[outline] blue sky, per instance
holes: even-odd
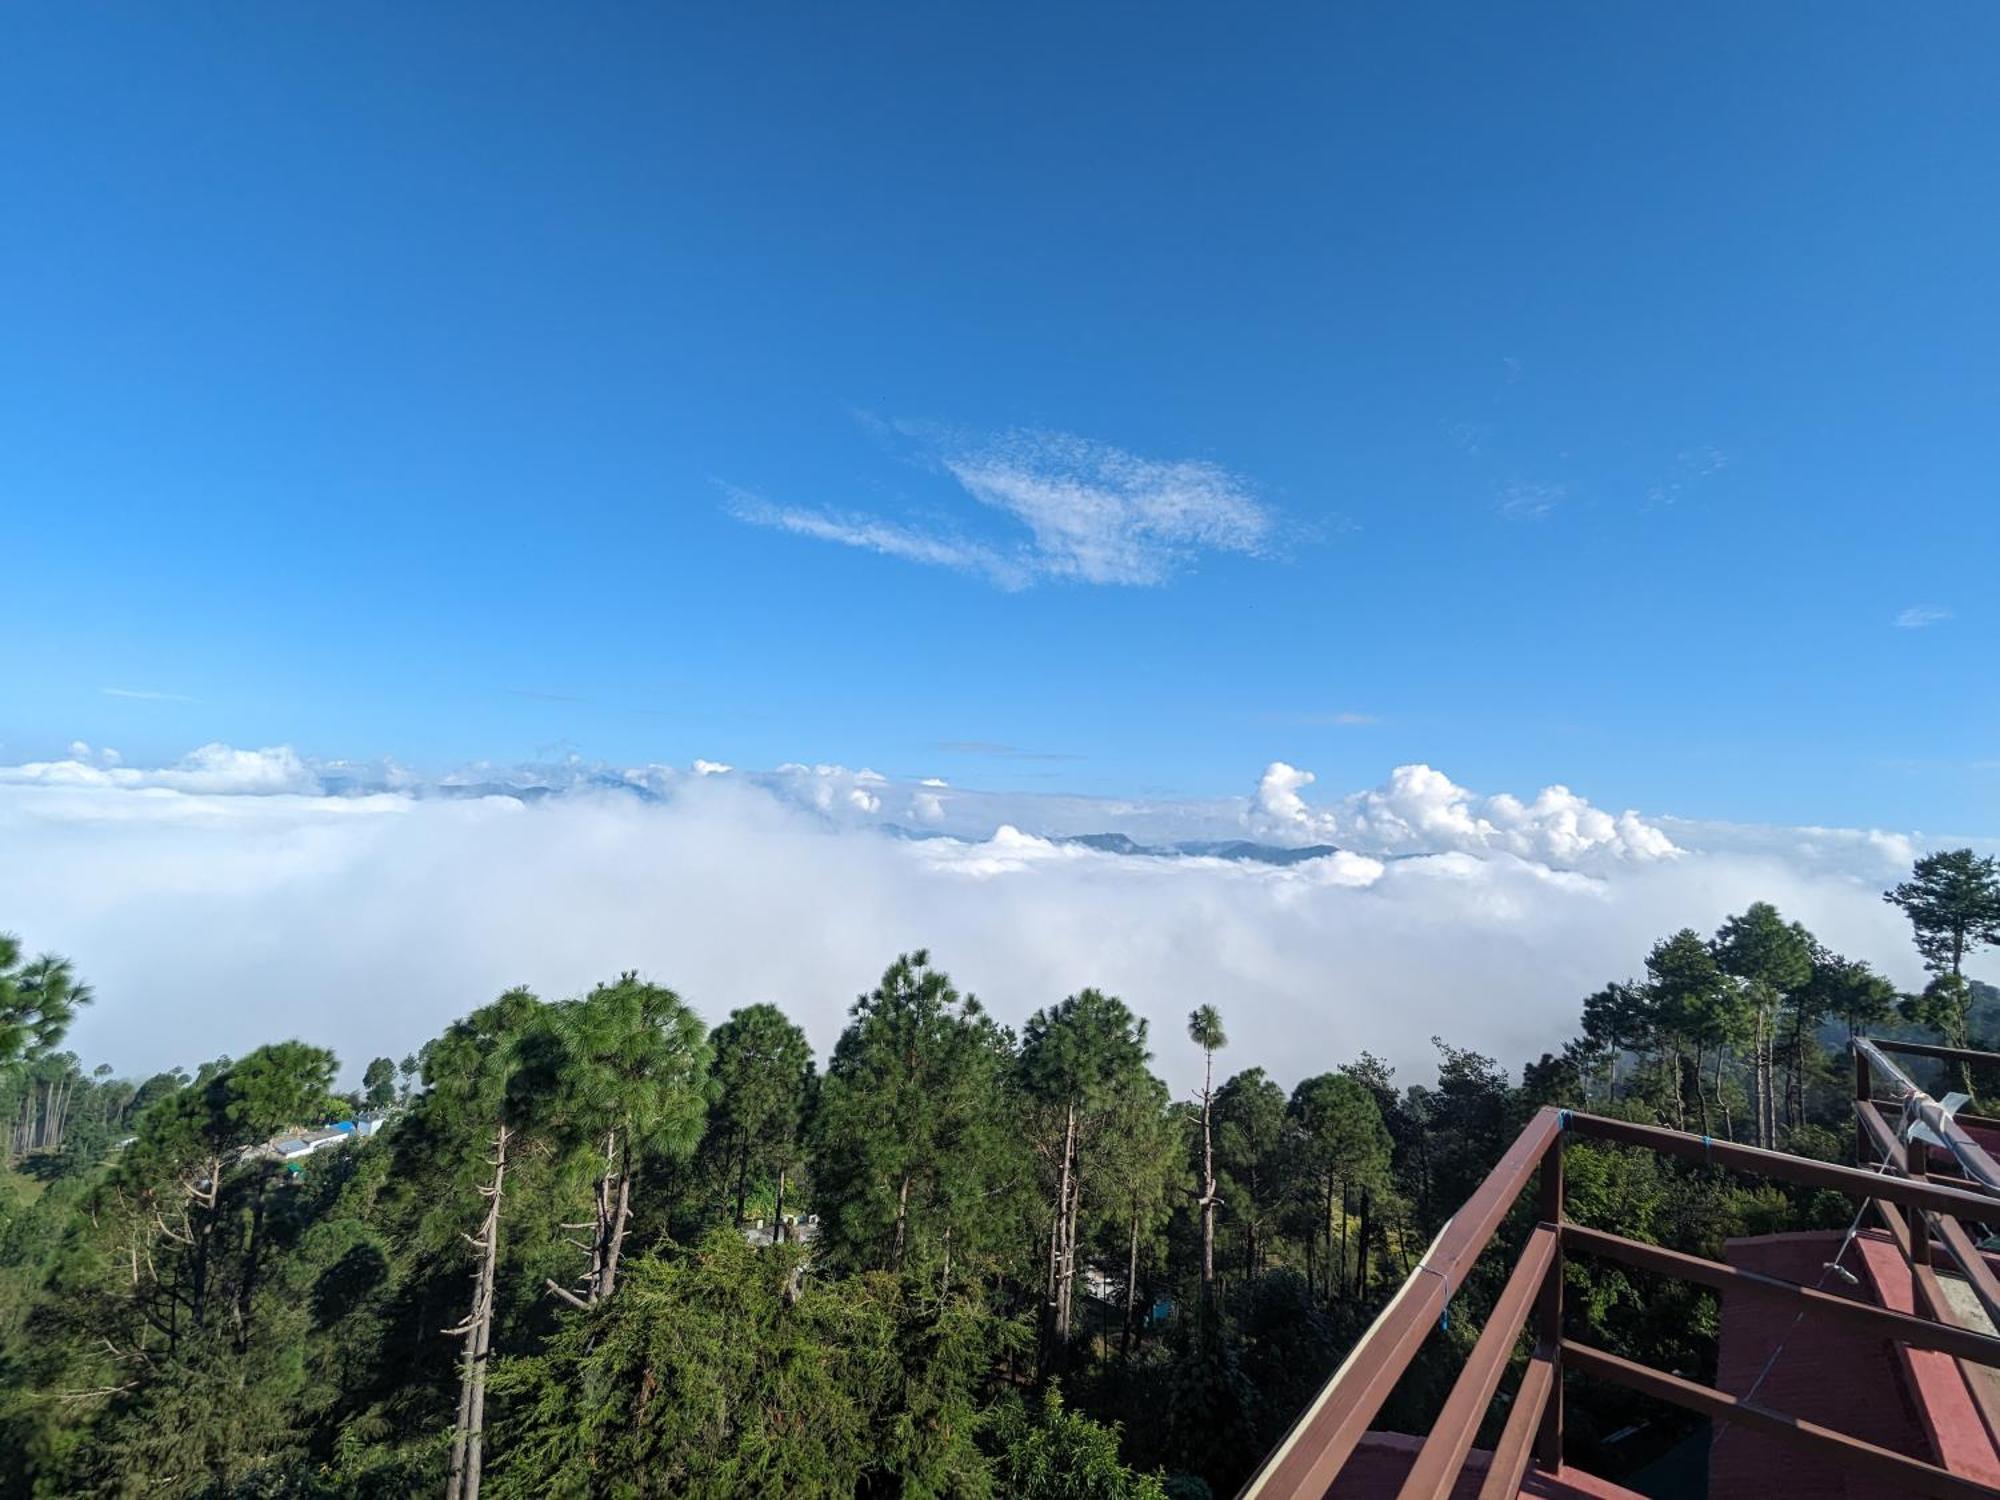
[[[433,766],[574,752],[615,762],[826,760],[996,787],[1196,797],[1245,792],[1273,758],[1346,790],[1418,759],[1482,789],[1572,784],[1596,803],[1698,817],[1991,833],[2000,822],[2000,713],[1991,690],[2000,459],[2000,94],[1990,83],[2000,15],[1987,6],[1532,7],[770,7],[524,6],[44,7],[11,15],[0,59],[0,759],[47,757],[77,737],[155,762],[211,740]],[[838,533],[959,560],[957,568],[826,539]]]

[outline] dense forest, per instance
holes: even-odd
[[[1887,898],[1907,912],[1931,982],[1912,995],[1759,902],[1709,934],[1673,932],[1582,1003],[1575,1036],[1510,1076],[1495,1060],[1441,1038],[1414,1085],[1368,1053],[1289,1087],[1229,1046],[1227,996],[1161,1036],[1119,998],[1084,987],[1008,1029],[921,951],[895,959],[822,1062],[780,1007],[753,1004],[710,1026],[675,992],[630,972],[570,1000],[512,990],[457,1021],[413,1057],[373,1059],[350,1094],[329,1051],[292,1040],[134,1082],[60,1050],[72,1017],[93,998],[67,962],[0,938],[0,1415],[0,1493],[39,1496],[908,1496],[1132,1500],[1229,1494],[1286,1427],[1534,1108],[1551,1101],[1838,1160],[1852,1144],[1839,1042],[1861,1029],[2000,1043],[2000,995],[1968,977],[1965,962],[2000,937],[2000,870],[1964,849],[1927,856]],[[1845,1201],[1581,1144],[1566,1168],[1576,1217],[1710,1254],[1730,1235],[1846,1220]],[[1667,1368],[1713,1371],[1715,1314],[1710,1294],[1571,1266],[1572,1307],[1606,1346]],[[1578,1388],[1571,1400],[1572,1457],[1630,1473],[1680,1431],[1615,1391]],[[1497,1288],[1475,1277],[1383,1416],[1389,1426],[1425,1423]],[[1151,1069],[1169,1048],[1201,1086],[1177,1098]],[[1365,997],[1328,998],[1324,1034]]]

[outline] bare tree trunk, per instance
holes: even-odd
[[[1776,1071],[1776,1056],[1778,1041],[1776,1015],[1774,1011],[1767,1019],[1764,1047],[1764,1057],[1766,1124],[1766,1149],[1775,1149],[1777,1144],[1778,1105]]]
[[[1077,1240],[1080,1217],[1081,1185],[1080,1171],[1072,1174],[1066,1224],[1062,1279],[1059,1288],[1057,1312],[1057,1352],[1059,1360],[1065,1362],[1074,1329],[1073,1298],[1077,1267]]]
[[[1132,1350],[1138,1291],[1138,1274],[1140,1231],[1140,1213],[1135,1201],[1131,1214],[1124,1320],[1121,1342],[1121,1358],[1129,1360]]]
[[[1344,1270],[1342,1259],[1336,1255],[1335,1215],[1336,1211],[1336,1184],[1330,1176],[1325,1187],[1325,1297],[1330,1306],[1336,1299],[1338,1285]]]
[[[1076,1108],[1073,1100],[1066,1105],[1058,1178],[1058,1190],[1051,1232],[1044,1319],[1045,1336],[1041,1362],[1045,1374],[1057,1365],[1057,1352],[1068,1340],[1064,1290],[1069,1272],[1067,1262],[1070,1246],[1070,1194],[1076,1127]]]
[[[630,1179],[629,1144],[628,1140],[622,1144],[623,1157],[619,1174],[617,1196],[598,1294],[598,1300],[608,1298],[615,1292],[623,1245],[631,1215],[629,1200]]]
[[[910,1176],[906,1173],[899,1182],[898,1196],[891,1251],[892,1264],[899,1268],[903,1264],[906,1241],[908,1201],[911,1184]]]
[[[1205,1299],[1212,1297],[1215,1283],[1214,1258],[1214,1227],[1217,1192],[1213,1161],[1211,1118],[1212,1112],[1212,1052],[1205,1052],[1205,1070],[1201,1117],[1203,1144],[1202,1243],[1202,1291]]]
[[[1338,1275],[1333,1279],[1344,1288],[1348,1259],[1349,1184],[1343,1179],[1340,1191]]]
[[[774,1198],[774,1244],[785,1242],[789,1238],[784,1215],[787,1170],[782,1166],[777,1170]]]
[[[206,1164],[206,1188],[201,1187],[199,1179],[188,1187],[188,1196],[196,1210],[193,1232],[193,1254],[191,1258],[190,1317],[196,1329],[204,1328],[208,1293],[211,1246],[219,1198],[222,1164],[219,1158],[210,1158]]]
[[[615,1129],[607,1132],[603,1169],[595,1189],[595,1228],[589,1272],[586,1281],[586,1304],[594,1304],[610,1296],[615,1289],[619,1262],[629,1219],[630,1137]]]
[[[1805,1013],[1795,1002],[1791,1072],[1791,1083],[1788,1090],[1787,1117],[1788,1128],[1796,1130],[1805,1120],[1803,1095],[1805,1085],[1807,1042]]]
[[[252,1220],[245,1253],[245,1266],[236,1309],[237,1337],[237,1352],[240,1356],[248,1350],[252,1320],[252,1302],[262,1246],[261,1237],[265,1214],[268,1179],[260,1174],[253,1203]]]
[[[1357,1242],[1357,1265],[1354,1283],[1354,1296],[1358,1300],[1366,1296],[1367,1266],[1371,1225],[1372,1194],[1366,1186],[1361,1189],[1360,1220]]]
[[[1725,1137],[1733,1141],[1733,1121],[1724,1090],[1724,1077],[1728,1056],[1727,1046],[1718,1048],[1714,1076],[1714,1088],[1716,1108],[1722,1119]]]
[[[462,1370],[459,1414],[452,1450],[446,1500],[477,1500],[482,1469],[485,1382],[490,1348],[507,1145],[511,1133],[504,1124],[496,1130],[492,1186],[479,1189],[489,1202],[477,1245],[482,1250],[472,1310],[465,1322],[449,1332],[462,1333],[467,1340]]]

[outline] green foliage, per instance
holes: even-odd
[[[1816,952],[1810,986],[1812,1007],[1818,1015],[1836,1017],[1850,1036],[1865,1033],[1888,1021],[1895,1012],[1898,997],[1894,985],[1865,962],[1849,960],[1821,949]]]
[[[803,1031],[775,1006],[763,1003],[737,1010],[712,1034],[715,1107],[710,1116],[705,1150],[725,1187],[733,1188],[735,1214],[741,1219],[752,1184],[766,1177],[798,1170],[803,1151],[802,1134],[817,1087],[811,1050]]]
[[[822,1239],[831,1261],[845,1269],[894,1269],[976,1265],[989,1270],[1020,1248],[1006,1242],[1027,1180],[1013,1140],[1013,1040],[920,951],[897,959],[875,991],[858,999],[828,1066],[812,1133],[816,1195],[824,1203]]]
[[[396,1100],[396,1075],[394,1062],[386,1057],[377,1057],[368,1064],[363,1076],[364,1101],[371,1109],[384,1109]]]
[[[543,1352],[505,1362],[494,1379],[512,1414],[501,1428],[492,1487],[498,1497],[673,1496],[712,1500],[758,1493],[830,1500],[865,1494],[983,1496],[992,1493],[987,1462],[977,1447],[979,1384],[995,1353],[1015,1335],[967,1293],[939,1302],[893,1275],[867,1274],[829,1281],[800,1277],[802,1252],[793,1246],[757,1252],[728,1230],[718,1230],[694,1250],[643,1257],[633,1263],[621,1294],[592,1312],[566,1317]]]
[[[1885,893],[1885,900],[1903,910],[1912,924],[1916,946],[1932,974],[1960,975],[1965,957],[1980,947],[2000,941],[2000,857],[1975,855],[1970,848],[1925,854],[1916,861],[1911,877]]]
[[[1064,1406],[1059,1386],[1052,1382],[1043,1389],[1039,1408],[1031,1418],[1027,1406],[1017,1398],[1004,1401],[991,1421],[991,1438],[999,1453],[995,1467],[999,1494],[1014,1500],[1165,1500],[1166,1491],[1157,1477],[1134,1473],[1119,1460],[1117,1431]]]
[[[94,999],[90,988],[77,982],[68,960],[48,953],[24,962],[20,943],[15,936],[0,931],[0,1066],[44,1056],[58,1046],[77,1010]]]
[[[1208,1055],[1227,1047],[1227,1037],[1217,1008],[1211,1004],[1205,1004],[1191,1011],[1188,1021],[1188,1033],[1191,1040]]]

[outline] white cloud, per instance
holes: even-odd
[[[0,767],[0,783],[148,788],[221,794],[260,794],[319,791],[319,777],[289,746],[243,751],[217,742],[202,746],[171,767],[155,769],[123,768],[115,751],[87,760],[74,754],[89,747],[78,742],[71,746],[71,759]]]
[[[922,563],[982,575],[1001,587],[1018,590],[1041,578],[1138,587],[1165,583],[1205,551],[1256,555],[1266,550],[1275,532],[1275,518],[1244,479],[1209,461],[1148,459],[1109,445],[1062,433],[1027,431],[938,451],[931,460],[975,501],[1018,522],[1026,538],[991,544],[942,529],[831,509],[776,505],[735,486],[723,485],[731,512],[744,522]]]
[[[1396,767],[1387,782],[1325,808],[1311,807],[1300,793],[1316,779],[1312,773],[1275,761],[1262,776],[1248,821],[1258,831],[1301,842],[1338,842],[1376,853],[1503,853],[1563,868],[1597,864],[1607,860],[1645,861],[1669,857],[1680,851],[1660,828],[1631,811],[1610,815],[1559,784],[1546,787],[1529,803],[1505,793],[1483,796],[1453,783],[1447,775],[1421,763]]]
[[[734,769],[731,765],[724,763],[698,758],[692,762],[692,768],[696,774],[704,776],[726,774]]]
[[[1011,590],[1025,588],[1032,580],[1032,573],[1025,565],[979,543],[951,537],[870,516],[771,504],[736,488],[724,486],[731,497],[730,512],[746,523],[920,563],[983,575],[998,586]]]
[[[194,704],[200,700],[190,696],[172,692],[144,689],[133,689],[118,687],[106,687],[99,689],[103,695],[121,699]]]
[[[910,816],[921,823],[930,824],[941,823],[945,816],[943,801],[935,792],[920,792],[913,796],[910,805]]]
[[[1066,434],[1020,432],[973,453],[945,457],[944,466],[974,498],[1014,517],[1029,529],[1038,569],[1050,576],[1104,584],[1149,585],[1165,582],[1200,550],[1255,554],[1267,546],[1274,520],[1243,480],[1212,463],[1191,460],[1157,461]]]
[[[1581,996],[1639,968],[1652,940],[1685,924],[1707,931],[1754,899],[1769,899],[1839,949],[1874,961],[1904,984],[1919,978],[1902,921],[1879,894],[1928,840],[1875,830],[1785,829],[1611,818],[1558,788],[1529,800],[1474,795],[1421,766],[1322,808],[1307,801],[1310,773],[1274,764],[1254,800],[1180,805],[950,792],[927,839],[885,837],[851,794],[900,809],[925,791],[825,764],[705,777],[653,766],[626,773],[574,766],[547,796],[476,795],[499,772],[350,796],[314,788],[335,778],[287,751],[237,752],[213,746],[172,767],[121,776],[0,768],[0,927],[74,958],[100,995],[72,1037],[80,1054],[138,1072],[294,1035],[336,1047],[353,1073],[372,1055],[399,1056],[512,983],[566,995],[628,967],[675,985],[713,1022],[738,1005],[777,997],[827,1049],[851,1000],[897,952],[923,944],[1010,1024],[1087,983],[1121,994],[1152,1021],[1163,1073],[1185,1085],[1199,1066],[1178,1038],[1188,1008],[1215,999],[1231,1021],[1230,1066],[1264,1065],[1285,1084],[1371,1048],[1422,1079],[1436,1032],[1519,1065],[1572,1033]],[[1332,834],[1347,852],[1290,866],[1101,853],[1054,835],[1120,829],[1166,836],[1236,832],[1246,811],[1295,840]]]
[[[1516,521],[1541,520],[1552,514],[1567,499],[1567,489],[1563,485],[1521,482],[1508,485],[1495,503],[1495,511],[1504,519]]]
[[[772,788],[792,801],[825,816],[841,818],[871,817],[880,811],[882,804],[876,788],[884,784],[887,778],[865,768],[854,772],[841,765],[820,763],[811,766],[787,762],[764,779]]]
[[[1953,619],[1953,612],[1947,608],[1932,606],[1911,606],[1901,611],[1892,622],[1897,629],[1921,629]]]

